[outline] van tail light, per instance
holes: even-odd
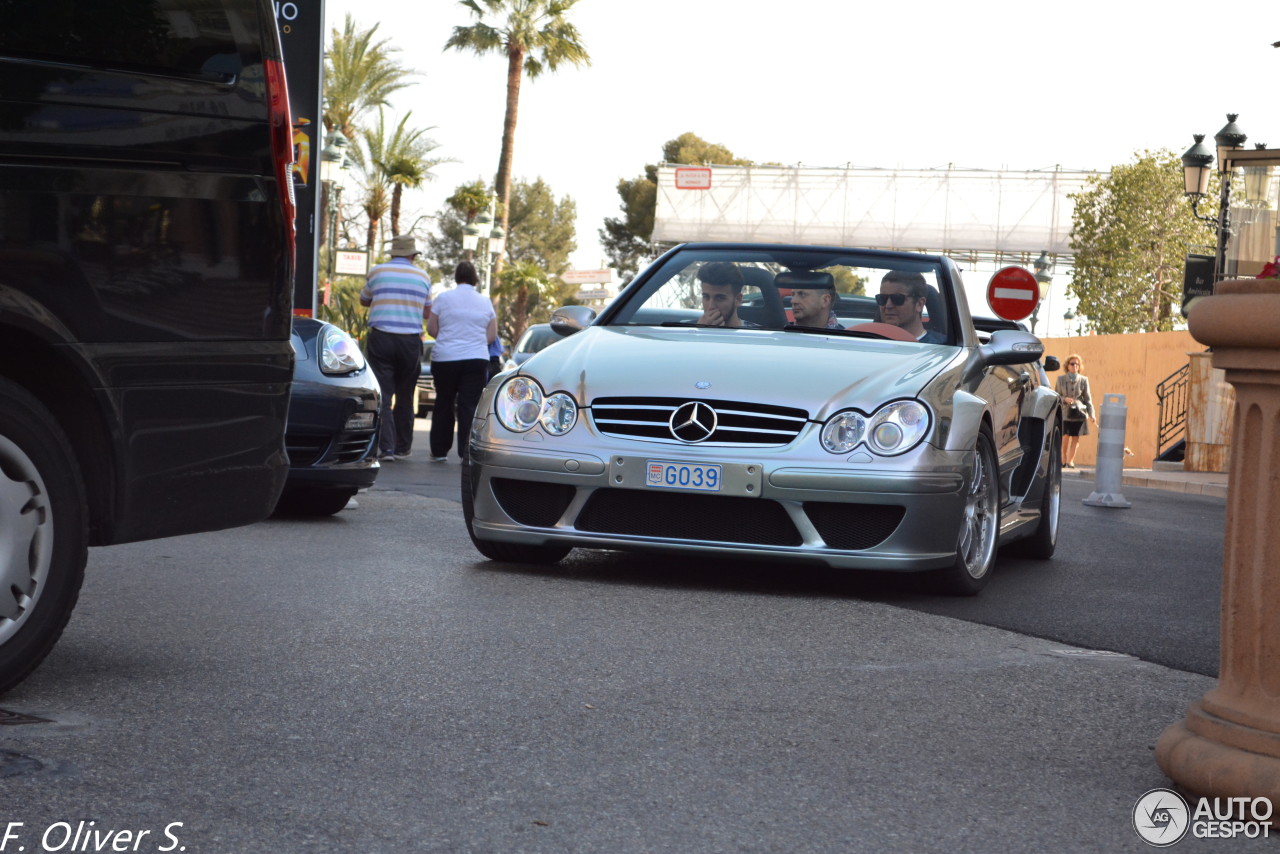
[[[275,175],[279,184],[284,218],[288,226],[288,245],[290,269],[293,270],[296,254],[296,233],[295,220],[296,206],[292,170],[294,152],[292,118],[284,66],[279,59],[266,59],[265,64],[272,156]]]

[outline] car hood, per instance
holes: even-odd
[[[891,399],[913,397],[961,352],[956,347],[768,330],[658,329],[651,327],[591,327],[530,358],[520,371],[536,378],[547,392],[571,391],[577,400],[588,405],[599,397],[661,397],[758,402],[800,408],[817,420],[848,406],[871,408]]]

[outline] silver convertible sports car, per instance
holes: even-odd
[[[574,547],[710,555],[726,558],[808,562],[843,569],[926,571],[947,591],[973,595],[989,580],[998,546],[1015,542],[1026,555],[1048,559],[1056,544],[1061,476],[1059,399],[1037,373],[1044,346],[1035,336],[1016,329],[976,332],[954,262],[943,256],[795,245],[687,244],[665,254],[638,276],[598,318],[585,306],[558,309],[552,326],[568,339],[491,381],[476,412],[462,484],[464,515],[475,546],[491,560],[537,563],[557,562]]]

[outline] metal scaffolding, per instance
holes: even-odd
[[[1089,178],[1107,173],[1056,169],[1040,171],[998,171],[948,168],[930,170],[756,166],[689,167],[665,164],[659,166],[654,242],[737,241],[819,244],[939,252],[959,261],[1028,264],[1033,256],[1045,251],[1061,266],[1071,266],[1069,239],[1074,204],[1069,195],[1083,190]]]

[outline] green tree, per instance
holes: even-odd
[[[547,293],[557,293],[562,283],[558,278],[569,266],[569,256],[576,248],[576,203],[567,196],[556,201],[552,189],[540,178],[531,183],[517,181],[512,185],[510,224],[505,252],[512,262],[528,261],[538,267],[549,281],[547,287],[535,294],[525,293],[523,304],[531,310],[538,309]],[[462,243],[463,227],[488,208],[492,194],[483,181],[479,180],[458,187],[446,201],[436,218],[436,231],[426,238],[427,255],[439,266],[431,268],[433,277],[444,278],[452,275],[454,265],[463,255]],[[524,318],[521,328],[529,322],[542,322],[537,319]],[[495,288],[494,296],[503,297],[502,289]],[[512,305],[503,305],[503,311],[514,311]]]
[[[640,266],[657,255],[662,250],[651,242],[655,216],[657,191],[657,165],[645,165],[643,176],[619,181],[617,188],[623,214],[621,218],[607,218],[598,234],[610,263],[624,284],[638,272]],[[663,144],[662,159],[667,164],[701,165],[752,165],[752,161],[737,157],[724,145],[707,142],[692,132],[687,132]]]
[[[566,17],[578,0],[459,0],[477,20],[473,25],[455,27],[444,49],[470,50],[478,55],[501,53],[507,57],[506,104],[501,152],[495,183],[501,214],[502,228],[508,234],[512,233],[509,223],[512,166],[521,81],[524,75],[534,80],[546,71],[555,71],[563,64],[590,65],[590,58],[576,28]],[[486,22],[486,16],[494,20],[495,24]]]
[[[415,129],[407,127],[412,112],[406,113],[391,133],[387,131],[384,111],[379,108],[377,125],[373,127],[360,129],[369,164],[391,188],[390,215],[391,234],[400,234],[400,217],[403,191],[406,187],[415,188],[434,177],[431,170],[442,163],[451,161],[447,158],[434,158],[429,155],[440,146],[433,140],[425,137],[426,129]]]
[[[389,212],[390,201],[387,185],[381,182],[380,178],[374,178],[364,187],[366,194],[360,206],[367,222],[366,243],[370,256],[370,264],[377,264],[381,255],[381,247],[378,240],[381,221]]]
[[[510,227],[507,240],[507,254],[512,261],[531,261],[553,276],[560,276],[570,267],[569,257],[576,248],[576,204],[568,195],[558,201],[554,198],[551,188],[539,177],[532,184],[522,181],[516,182],[512,189],[509,216]]]
[[[1082,191],[1071,196],[1075,204],[1070,244],[1075,255],[1071,291],[1079,300],[1079,311],[1089,318],[1089,328],[1101,334],[1172,330],[1180,306],[1185,257],[1192,247],[1206,243],[1206,224],[1195,219],[1184,197],[1183,171],[1179,158],[1170,150],[1135,152],[1135,162],[1115,166],[1108,175],[1093,176]]]
[[[495,276],[494,295],[500,298],[498,315],[499,335],[513,345],[528,326],[531,316],[539,316],[538,323],[548,318],[552,307],[546,297],[556,291],[555,280],[533,260],[514,261]]]
[[[489,207],[492,194],[487,185],[481,178],[457,187],[452,195],[447,198],[444,205],[435,216],[436,230],[428,234],[425,240],[425,254],[428,260],[428,270],[434,281],[451,280],[455,266],[465,253],[462,247],[463,228]]]
[[[351,15],[347,13],[341,33],[335,27],[331,32],[330,46],[324,61],[324,126],[328,132],[337,127],[350,140],[356,140],[358,119],[368,109],[389,105],[389,99],[392,94],[411,85],[416,72],[402,65],[392,56],[400,50],[392,46],[389,39],[375,40],[378,23],[367,29],[360,29]]]

